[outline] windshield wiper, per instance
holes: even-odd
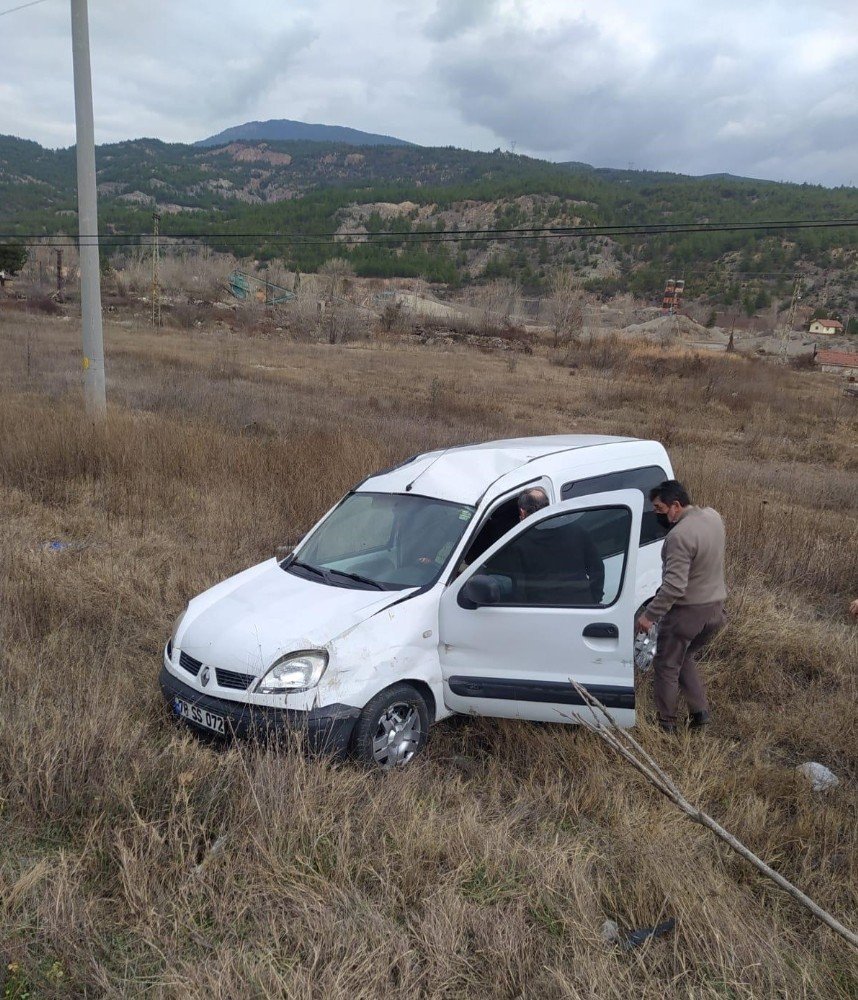
[[[326,573],[333,574],[372,586],[379,590],[386,590],[387,588],[379,582],[356,573],[348,572],[331,568],[327,568]]]
[[[327,582],[328,576],[328,571],[296,559],[292,559],[285,568],[290,568],[293,566],[301,568],[311,572],[317,575]]]
[[[299,560],[293,559],[287,565],[287,569],[293,566],[307,570],[317,575],[326,582],[331,582],[331,576],[336,575],[369,585],[379,590],[384,590],[388,589],[378,582],[362,575],[330,568],[317,567]]]

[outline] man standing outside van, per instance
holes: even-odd
[[[669,529],[662,550],[663,573],[661,586],[637,622],[637,631],[648,631],[655,622],[659,623],[656,652],[653,662],[655,703],[660,726],[667,732],[676,731],[678,695],[681,689],[689,708],[688,726],[695,729],[708,723],[710,717],[705,685],[698,670],[697,657],[701,650],[725,624],[724,603],[727,594],[724,576],[725,530],[721,517],[713,508],[694,506],[682,484],[675,480],[667,480],[649,492],[658,520]]]

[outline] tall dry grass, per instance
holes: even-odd
[[[693,358],[641,344],[583,352],[571,370],[538,355],[518,358],[385,344],[355,347],[263,340],[214,331],[148,333],[114,325],[107,330],[111,407],[107,423],[96,427],[83,416],[76,388],[76,330],[46,319],[33,328],[0,321],[0,947],[8,996],[573,997],[852,998],[858,988],[858,965],[845,946],[720,845],[678,815],[589,735],[558,727],[462,718],[436,727],[427,753],[407,771],[383,776],[301,754],[298,747],[214,749],[180,733],[166,719],[155,684],[160,650],[173,617],[192,594],[293,540],[356,479],[415,450],[457,441],[521,433],[608,431],[664,438],[695,495],[725,512],[730,539],[731,624],[705,662],[717,719],[707,737],[670,741],[648,725],[649,688],[641,681],[641,738],[688,792],[754,849],[846,921],[856,923],[856,630],[843,611],[856,583],[856,419],[828,381],[739,359]],[[678,917],[676,933],[631,953],[603,944],[598,931],[606,918],[628,927],[651,925],[669,914]],[[816,797],[795,778],[794,766],[818,759],[839,773],[840,788]],[[71,544],[59,553],[43,545],[54,538]]]

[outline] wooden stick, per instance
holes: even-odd
[[[652,784],[694,821],[708,828],[724,842],[854,947],[858,950],[858,936],[839,921],[793,884],[768,865],[704,811],[690,803],[666,773],[627,731],[620,728],[602,703],[583,686],[570,679],[572,686],[581,697],[593,716],[593,721],[582,718],[581,723],[598,736],[632,765]]]

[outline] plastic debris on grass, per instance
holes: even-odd
[[[627,930],[621,929],[615,921],[608,919],[602,925],[600,934],[604,944],[616,944],[623,950],[628,951],[638,947],[650,939],[664,935],[673,930],[676,925],[676,917],[670,917],[656,926]]]

